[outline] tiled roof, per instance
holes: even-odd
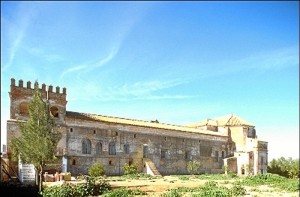
[[[154,128],[161,129],[174,130],[188,132],[199,133],[213,135],[224,136],[224,134],[218,132],[208,131],[210,130],[199,129],[183,126],[167,124],[163,123],[146,121],[133,119],[128,119],[117,117],[107,116],[92,114],[76,112],[67,111],[66,115],[68,119],[69,118],[72,118],[88,120],[93,121],[100,121],[105,122],[122,124],[138,126]]]
[[[254,126],[253,124],[233,114],[230,114],[223,116],[212,119],[207,119],[203,121],[200,122],[187,125],[189,127],[197,127],[210,125],[211,126]]]

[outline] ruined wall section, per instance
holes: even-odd
[[[96,122],[79,119],[67,119],[67,149],[69,161],[69,167],[71,172],[76,174],[80,172],[85,173],[90,166],[96,162],[100,162],[104,165],[108,175],[119,175],[123,173],[122,168],[126,162],[137,163],[140,170],[143,170],[143,158],[149,158],[155,165],[161,174],[187,174],[187,162],[193,160],[199,160],[202,166],[203,172],[211,173],[213,168],[221,170],[223,162],[222,159],[222,151],[225,158],[225,149],[227,146],[227,136],[217,135],[209,135],[201,133],[194,133],[137,126],[95,121]],[[91,144],[91,154],[83,154],[82,145],[84,139],[90,140]],[[109,154],[110,143],[115,144],[116,154],[114,155]],[[201,148],[204,144],[211,152],[201,156]],[[97,153],[97,143],[101,143],[101,153]],[[129,145],[129,153],[126,153],[124,149],[125,145]]]

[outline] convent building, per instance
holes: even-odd
[[[62,93],[58,85],[54,91],[52,84],[48,87],[44,83],[39,89],[45,102],[50,103],[50,111],[54,118],[56,127],[62,135],[57,147],[56,155],[59,159],[59,165],[56,166],[56,170],[64,172],[71,172],[74,176],[87,173],[89,167],[98,161],[104,165],[106,175],[123,175],[122,167],[126,164],[138,164],[139,171],[154,175],[188,174],[187,167],[188,162],[194,160],[201,162],[201,173],[221,173],[225,170],[240,174],[255,174],[267,172],[268,154],[268,142],[257,139],[257,133],[254,125],[233,114],[226,115],[218,118],[204,120],[200,122],[188,125],[175,125],[163,123],[156,121],[149,121],[130,119],[70,111],[67,110],[67,97],[66,88],[62,88]],[[18,121],[29,119],[28,106],[34,96],[34,88],[29,80],[24,86],[23,80],[19,80],[17,85],[12,77],[9,95],[10,99],[10,118],[7,122],[7,143],[14,136],[20,134]],[[17,165],[11,159],[11,153],[8,145],[7,150],[8,163],[17,172]]]

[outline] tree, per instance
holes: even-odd
[[[37,81],[35,85],[34,95],[32,100],[29,105],[29,120],[26,122],[19,122],[19,126],[21,134],[19,137],[13,137],[10,142],[13,156],[14,160],[19,159],[24,163],[29,163],[34,165],[37,176],[36,181],[40,192],[42,189],[42,179],[43,169],[46,163],[46,162],[55,160],[55,152],[57,144],[61,137],[59,132],[55,131],[54,126],[54,121],[49,109],[49,104],[43,101],[41,94],[38,88]]]
[[[277,174],[290,178],[295,178],[299,177],[299,159],[293,159],[290,157],[287,159],[283,157],[281,157],[277,159],[272,159],[268,167],[268,172],[271,173]]]

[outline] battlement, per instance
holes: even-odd
[[[25,87],[22,79],[18,80],[18,85],[16,85],[16,80],[13,78],[11,78],[11,85],[9,94],[10,96],[10,114],[11,119],[22,118],[28,118],[28,106],[34,96],[34,92],[36,88],[40,91],[42,99],[50,104],[50,111],[54,117],[59,118],[55,121],[63,121],[65,116],[67,100],[66,99],[66,88],[63,88],[61,93],[60,91],[60,87],[56,85],[55,92],[52,85],[47,86],[43,83],[41,87],[39,87],[39,83],[37,81],[33,83],[32,87],[32,82],[28,81],[27,82]]]
[[[66,90],[65,86],[62,90],[62,92],[60,92],[60,87],[58,86],[56,86],[56,90],[57,91],[53,92],[53,86],[51,85],[48,86],[48,90],[46,90],[46,84],[43,83],[41,88],[39,88],[39,83],[37,82],[35,82],[33,88],[31,86],[31,82],[29,81],[27,81],[26,87],[24,87],[23,80],[21,79],[19,80],[18,85],[17,87],[16,84],[16,80],[13,78],[11,78],[11,91],[16,88],[20,88],[25,89],[32,90],[36,87],[40,89],[42,91],[40,92],[45,92],[59,94],[66,95]]]

